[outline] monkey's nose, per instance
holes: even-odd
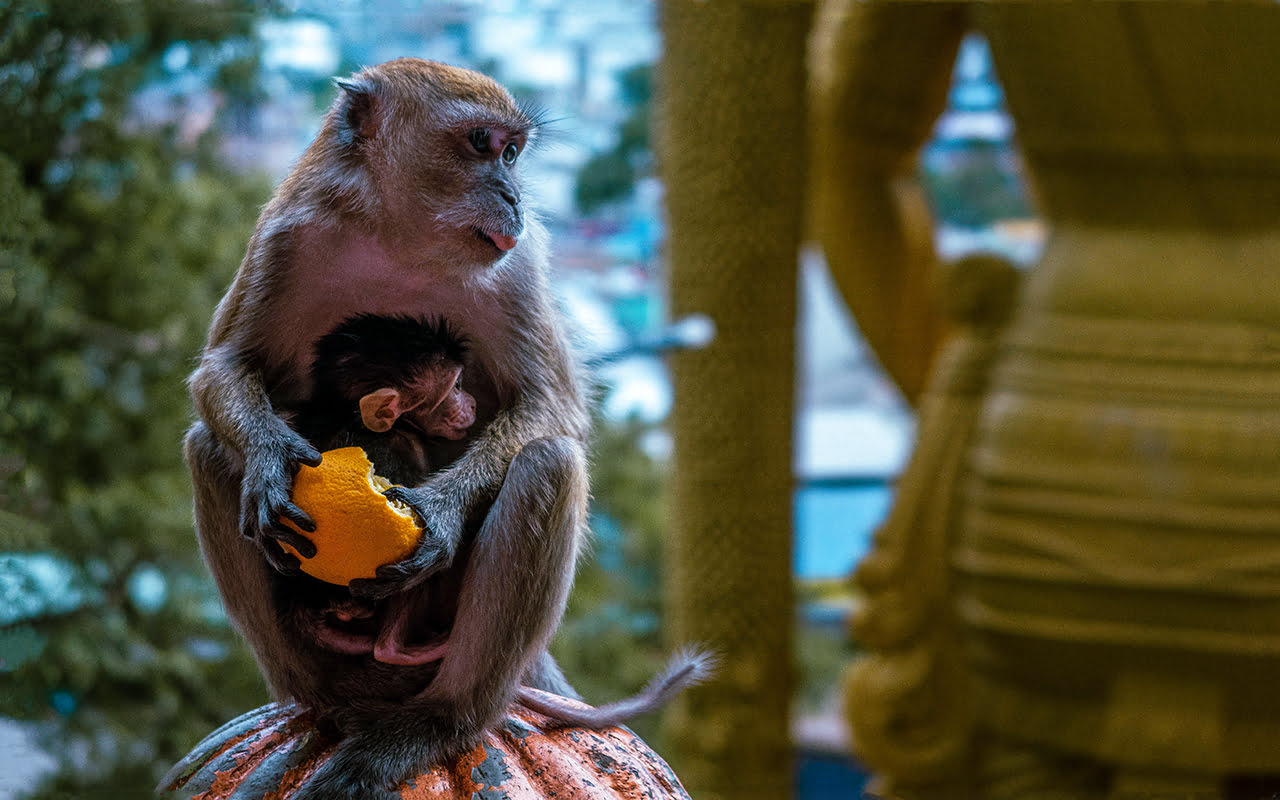
[[[514,208],[519,205],[519,199],[517,195],[507,187],[500,187],[498,191],[501,198]]]

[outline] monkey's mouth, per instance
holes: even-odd
[[[514,248],[517,242],[517,237],[513,236],[509,236],[496,231],[486,231],[478,228],[472,228],[477,237],[489,243],[500,252],[505,252]]]

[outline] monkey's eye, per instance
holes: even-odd
[[[503,162],[509,165],[514,164],[517,158],[519,151],[518,147],[513,143],[508,143],[504,149],[501,155]]]
[[[481,128],[476,128],[469,133],[468,138],[471,145],[477,153],[485,154],[490,151],[490,133],[489,129]]]

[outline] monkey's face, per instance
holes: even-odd
[[[457,100],[443,105],[450,123],[425,125],[421,121],[407,133],[409,158],[394,158],[386,165],[401,164],[393,179],[403,184],[400,197],[387,198],[390,203],[403,203],[399,213],[408,225],[429,237],[429,245],[439,260],[484,265],[495,263],[518,245],[525,223],[517,165],[530,137],[528,122],[512,115],[503,116],[473,103]],[[442,116],[438,105],[433,115],[437,120]]]
[[[401,240],[408,239],[429,250],[437,263],[493,264],[518,245],[525,226],[517,166],[537,126],[532,117],[521,110],[502,86],[478,73],[414,59],[401,59],[366,70],[342,85],[347,97],[347,129],[354,131],[379,195],[379,203]]]
[[[496,259],[515,247],[524,228],[520,186],[516,171],[518,160],[528,141],[528,132],[515,120],[498,120],[475,117],[467,122],[465,135],[460,129],[454,132],[454,144],[459,174],[463,188],[460,196],[463,200],[459,222],[481,245],[481,252]]]

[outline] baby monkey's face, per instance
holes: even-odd
[[[368,430],[379,433],[390,431],[399,421],[426,436],[457,440],[464,438],[476,419],[476,404],[473,396],[461,387],[462,366],[449,361],[443,360],[431,368],[419,370],[412,379],[401,386],[384,387],[365,394],[359,401],[362,422]]]

